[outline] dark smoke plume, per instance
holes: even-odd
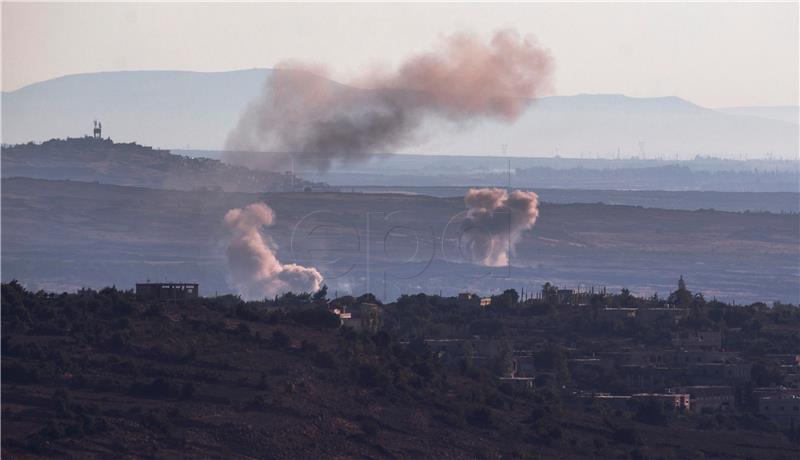
[[[226,252],[229,269],[229,282],[245,299],[262,299],[290,291],[297,292],[316,292],[320,287],[323,277],[316,269],[293,264],[283,264],[277,259],[272,241],[261,233],[261,227],[273,225],[275,219],[273,210],[263,203],[255,203],[245,207],[232,209],[227,212],[223,220],[230,233],[230,239]]]
[[[483,188],[481,189],[470,189],[465,197],[467,212],[466,218],[462,225],[462,240],[472,260],[487,266],[504,266],[508,264],[510,255],[523,232],[535,226],[538,215],[538,197],[536,193],[516,190],[509,195],[506,190],[495,188]]]
[[[391,73],[373,72],[344,86],[330,82],[326,69],[293,63],[282,64],[269,80],[261,98],[249,106],[228,138],[226,148],[227,152],[257,151],[279,163],[286,160],[286,154],[293,154],[302,165],[325,169],[334,161],[359,161],[374,153],[386,153],[414,142],[416,131],[425,117],[433,116],[460,123],[483,117],[513,122],[534,98],[549,90],[553,64],[550,54],[532,38],[521,38],[512,29],[495,32],[490,43],[481,42],[475,35],[463,33],[446,38],[437,51],[411,57]]]

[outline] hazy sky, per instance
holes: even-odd
[[[391,65],[410,54],[429,49],[439,36],[467,29],[487,37],[495,29],[513,27],[523,34],[533,34],[553,53],[557,66],[555,82],[556,94],[597,93],[622,93],[633,96],[678,96],[708,107],[750,105],[798,105],[799,57],[798,2],[787,3],[645,4],[436,4],[432,5],[342,4],[285,5],[281,4],[2,4],[2,90],[7,91],[35,82],[67,74],[115,70],[169,69],[211,71],[271,66],[287,58],[328,64],[337,76],[349,76],[376,62]]]

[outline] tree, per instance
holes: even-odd
[[[313,295],[313,300],[317,303],[324,301],[327,299],[328,288],[326,284],[323,284],[321,288]]]
[[[664,426],[668,424],[671,418],[673,408],[668,403],[654,398],[643,400],[638,406],[634,418],[638,421],[653,425],[660,425]]]
[[[557,301],[557,288],[547,281],[542,288],[542,294],[543,300],[547,303],[552,303]]]
[[[538,368],[556,371],[557,383],[560,385],[566,385],[570,380],[570,374],[567,359],[566,351],[560,346],[556,344],[548,343],[543,350],[537,353],[535,357],[535,363],[537,370]]]
[[[496,296],[492,296],[491,301],[491,308],[510,309],[516,306],[519,299],[519,295],[515,289],[507,289],[501,294]]]
[[[694,298],[691,292],[687,288],[685,281],[681,275],[678,282],[678,289],[670,294],[668,302],[677,306],[685,307],[691,305]]]
[[[512,352],[507,343],[504,342],[499,348],[492,364],[493,370],[496,375],[501,377],[509,375],[513,367]]]
[[[631,294],[629,290],[626,288],[622,288],[619,298],[620,304],[620,306],[624,307],[628,307],[633,302],[634,298]]]
[[[783,381],[783,375],[779,367],[773,363],[761,362],[756,362],[751,369],[751,376],[752,380],[757,387],[764,387],[781,384]]]

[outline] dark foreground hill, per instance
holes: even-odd
[[[81,458],[261,458],[265,459],[380,458],[513,458],[569,459],[588,458],[733,458],[792,459],[798,450],[786,436],[774,430],[756,429],[762,421],[721,417],[724,429],[698,423],[713,417],[640,422],[640,417],[573,400],[555,387],[533,389],[513,387],[466,363],[459,369],[445,368],[424,344],[399,342],[386,332],[358,334],[338,327],[338,319],[321,309],[312,314],[267,312],[265,304],[246,304],[231,296],[166,304],[137,302],[131,293],[108,289],[60,295],[27,292],[14,282],[2,287],[2,453],[4,458],[74,457]]]

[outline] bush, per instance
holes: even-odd
[[[52,420],[50,420],[45,427],[40,430],[38,434],[43,438],[49,440],[55,440],[64,437],[65,435],[63,428]]]
[[[162,378],[158,378],[147,384],[137,382],[133,383],[130,388],[130,393],[137,396],[159,399],[164,399],[172,397],[177,393],[176,389],[172,383]]]
[[[668,425],[672,415],[672,407],[668,405],[668,403],[654,399],[648,399],[639,404],[634,418],[638,421],[653,425],[659,425],[664,426]]]
[[[369,437],[373,437],[380,433],[380,426],[378,422],[371,418],[366,418],[361,421],[360,426],[365,435]]]
[[[272,335],[272,343],[275,347],[280,348],[287,348],[291,344],[291,340],[289,336],[279,330],[275,330]]]
[[[632,449],[629,454],[629,458],[632,460],[644,460],[646,457],[644,453],[640,450],[638,448]]]
[[[237,318],[245,320],[250,321],[256,322],[261,320],[261,315],[251,306],[243,303],[239,304],[235,307],[234,314]]]
[[[125,336],[119,333],[114,333],[112,337],[108,341],[108,345],[111,350],[116,351],[123,351],[127,346],[128,341]]]
[[[486,320],[478,320],[471,323],[469,328],[472,335],[475,335],[489,337],[500,337],[503,333],[503,323],[496,319],[488,319]]]
[[[638,432],[633,428],[618,428],[614,430],[612,435],[613,441],[624,444],[641,444],[641,438]]]
[[[604,439],[600,438],[597,438],[593,439],[593,447],[597,450],[601,450],[605,448],[606,446],[606,442]]]
[[[266,396],[262,394],[257,394],[250,403],[250,407],[255,410],[264,410],[269,407],[269,403]]]
[[[372,364],[361,364],[358,369],[358,380],[361,385],[369,387],[379,387],[383,388],[389,385],[390,379],[384,370],[376,365]]]
[[[483,428],[489,428],[493,426],[493,421],[491,411],[487,408],[483,407],[479,407],[469,411],[466,416],[467,422],[475,426]]]
[[[16,362],[7,365],[3,362],[2,371],[3,380],[8,382],[23,383],[38,383],[41,377],[37,369],[33,368],[29,368],[22,364]]]
[[[326,309],[320,308],[305,308],[305,309],[290,311],[289,316],[290,318],[299,324],[313,328],[334,329],[340,327],[341,322],[339,317]]]
[[[181,395],[180,393],[181,399],[185,400],[192,399],[194,395],[196,390],[195,385],[191,382],[185,382],[181,389]]]
[[[338,362],[335,355],[329,352],[325,351],[318,351],[314,353],[313,360],[314,364],[321,368],[334,369],[338,369]]]
[[[129,329],[131,325],[131,321],[126,317],[123,317],[114,322],[113,327],[116,329]]]
[[[449,427],[462,428],[466,426],[465,417],[463,411],[459,405],[448,410],[443,412],[437,413],[434,416],[435,419],[449,426]]]
[[[236,334],[244,338],[249,338],[251,334],[251,331],[248,325],[244,323],[239,323],[236,329]]]
[[[308,340],[303,339],[301,343],[301,351],[306,352],[315,352],[318,350],[318,346],[315,343],[307,341]]]

